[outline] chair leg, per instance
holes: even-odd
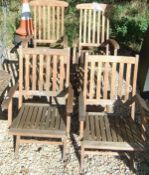
[[[15,149],[15,155],[18,156],[19,150],[20,140],[20,136],[16,136],[16,140]]]
[[[84,162],[84,148],[82,144],[81,149],[81,154],[80,167],[80,174],[83,174]]]
[[[63,145],[63,158],[62,156],[63,160],[64,162],[66,158],[66,150],[67,138],[64,138]]]
[[[130,167],[135,170],[136,166],[135,165],[135,153],[133,151],[130,155]]]

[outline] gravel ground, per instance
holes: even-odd
[[[79,139],[77,135],[73,134],[68,144],[68,148],[67,161],[63,163],[61,156],[62,155],[61,150],[58,146],[49,145],[25,144],[20,146],[19,152],[19,156],[15,157],[13,149],[13,139],[11,135],[8,135],[7,122],[6,120],[0,120],[0,175],[79,175],[79,163],[78,159],[79,155]],[[85,167],[84,174],[89,175],[131,175],[135,174],[142,175],[147,173],[139,171],[135,173],[129,168],[127,160],[124,158],[113,156],[87,156],[85,159]],[[139,162],[143,161],[138,159],[138,163]]]

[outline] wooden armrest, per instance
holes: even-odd
[[[79,121],[85,121],[86,115],[86,108],[84,104],[84,101],[83,94],[81,91],[79,98]]]
[[[18,87],[18,82],[13,86],[11,87],[6,98],[7,99],[3,99],[5,100],[3,101],[1,106],[3,110],[4,109],[8,109],[9,104],[15,93]]]
[[[135,99],[136,102],[140,105],[141,109],[141,132],[142,134],[141,135],[143,140],[145,141],[146,139],[146,126],[148,122],[148,117],[146,116],[149,116],[149,109],[144,100],[139,94],[136,94]]]
[[[146,103],[144,99],[138,94],[136,94],[135,99],[135,101],[139,104],[141,108],[147,112],[149,112],[149,108]]]
[[[67,114],[71,114],[73,111],[73,101],[74,93],[71,83],[70,84],[68,91],[68,98],[66,108]]]
[[[118,50],[119,48],[120,50],[120,46],[116,40],[112,39],[108,39],[107,41],[106,39],[106,44],[110,44],[113,48]]]
[[[116,40],[112,39],[109,39],[105,41],[106,42],[101,43],[100,47],[103,48],[101,47],[106,47],[107,43],[108,44],[113,47],[114,51],[116,48],[116,50],[120,49],[120,46]]]

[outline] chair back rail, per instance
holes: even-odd
[[[93,46],[97,47],[101,45],[105,40],[109,39],[109,20],[106,16],[105,14],[106,10],[110,7],[110,5],[104,4],[98,4],[98,8],[97,10],[93,3],[92,4],[88,3],[84,4],[79,4],[75,7],[80,10],[80,22],[79,37],[79,41],[80,47],[83,46]]]
[[[37,43],[51,43],[55,42],[64,36],[64,11],[65,9],[68,5],[68,3],[63,1],[51,0],[50,1],[48,0],[43,1],[41,0],[30,1],[30,6],[32,7],[34,26],[34,41],[35,47]]]
[[[85,104],[101,104],[105,105],[113,103],[113,102],[119,98],[123,101],[125,102],[130,99],[130,98],[136,94],[137,71],[138,69],[138,56],[134,57],[120,56],[110,56],[94,55],[90,55],[86,54],[84,74],[84,88],[83,86],[84,98]],[[134,117],[134,105],[132,108],[132,113]]]
[[[57,96],[69,86],[69,74],[70,70],[69,48],[65,49],[57,49],[41,48],[37,48],[31,49],[33,48],[22,49],[20,48],[19,52],[20,56],[19,61],[19,106],[21,106],[23,96],[27,97],[28,96]]]

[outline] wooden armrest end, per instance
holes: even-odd
[[[148,113],[149,113],[149,108],[146,103],[144,99],[138,94],[137,95],[136,93],[135,100],[140,106],[140,107]]]
[[[18,83],[15,84],[15,85],[11,87],[6,98],[6,99],[3,100],[2,105],[1,104],[2,109],[8,109],[9,104],[13,97],[18,87]]]
[[[110,44],[113,48],[118,50],[119,48],[120,50],[120,46],[116,40],[112,39],[108,39],[106,42],[106,44]]]

